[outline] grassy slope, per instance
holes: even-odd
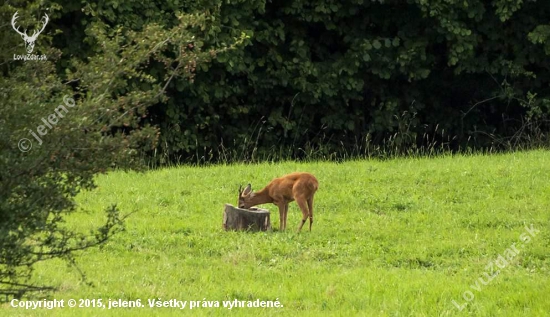
[[[224,166],[202,168],[180,167],[140,174],[117,172],[98,178],[99,189],[79,195],[79,203],[93,213],[72,218],[73,225],[83,228],[88,227],[108,204],[117,202],[123,211],[136,211],[127,221],[127,229],[102,248],[83,253],[78,262],[96,287],[83,285],[74,270],[57,261],[41,265],[36,274],[40,282],[58,284],[62,290],[54,298],[141,299],[145,305],[148,298],[191,300],[224,300],[237,298],[244,300],[279,300],[285,307],[277,309],[237,308],[231,312],[238,315],[269,315],[298,313],[305,316],[330,315],[405,315],[424,316],[473,314],[477,316],[542,316],[550,311],[549,247],[550,193],[550,152],[535,151],[496,156],[448,157],[433,159],[402,159],[387,161],[358,161],[342,163],[295,163]],[[255,233],[223,232],[221,228],[223,203],[236,203],[237,185],[251,182],[256,190],[274,177],[296,170],[313,172],[321,184],[315,200],[315,221],[312,232],[294,233],[301,215],[295,202],[290,207],[287,232]],[[76,314],[124,316],[181,315],[181,311],[167,308],[106,310],[67,308],[59,310],[26,312],[3,306],[0,311],[18,315],[71,316]],[[479,292],[471,288],[486,270],[486,266],[514,243],[523,249],[488,285],[480,284]],[[228,313],[225,308],[200,308],[186,312],[195,315],[220,315]],[[519,238],[528,223],[541,231],[528,243],[522,243]],[[460,313],[450,301],[465,304],[462,294],[471,290],[475,297]],[[272,225],[278,229],[278,213],[274,205],[264,205],[272,211]]]

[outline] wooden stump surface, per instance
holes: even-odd
[[[269,210],[257,208],[245,209],[239,208],[229,204],[225,204],[223,216],[223,227],[225,230],[248,231],[264,231],[271,230],[270,218],[270,214]]]

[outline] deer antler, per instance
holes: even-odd
[[[32,36],[31,37],[31,38],[35,38],[40,34],[41,34],[45,27],[49,21],[49,16],[46,14],[44,14],[44,17],[40,20],[44,22],[43,23],[42,28],[37,32],[38,31],[34,31]]]
[[[25,29],[25,32],[23,33],[19,31],[19,27],[17,27],[17,29],[15,24],[17,17],[18,19],[17,13],[18,15],[18,11],[15,11],[17,12],[13,15],[11,23],[14,30],[19,34],[24,37],[28,37]]]
[[[35,30],[31,36],[29,37],[26,33],[26,28],[24,33],[23,33],[19,31],[19,27],[16,27],[16,21],[18,17],[18,11],[16,11],[16,12],[13,16],[11,21],[13,29],[22,36],[27,39],[31,39],[32,40],[36,39],[37,36],[42,33],[46,26],[49,21],[49,16],[45,13],[44,16],[41,20],[43,23],[42,28],[38,31]]]
[[[19,31],[19,27],[16,27],[16,21],[18,17],[18,12],[16,11],[12,18],[12,26],[17,33],[20,34],[25,42],[26,50],[27,48],[27,53],[31,54],[34,48],[35,42],[39,34],[41,34],[44,29],[49,21],[49,16],[46,14],[44,14],[44,17],[40,20],[43,24],[40,30],[35,30],[31,36],[28,36],[26,32],[27,30],[23,33]]]

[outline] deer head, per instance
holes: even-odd
[[[11,23],[13,28],[17,33],[21,35],[21,36],[25,42],[26,49],[28,54],[32,53],[32,52],[34,48],[35,42],[39,34],[41,34],[47,24],[49,20],[48,14],[44,14],[44,16],[41,20],[43,23],[42,28],[38,31],[35,30],[31,36],[26,35],[26,28],[24,32],[20,32],[18,27],[16,27],[16,21],[18,17],[18,12],[17,12],[13,15]]]
[[[239,191],[238,206],[240,208],[247,208],[251,207],[251,206],[247,204],[247,197],[248,199],[251,195],[252,190],[251,189],[251,184],[249,184],[244,188],[246,189],[242,190],[242,186],[239,187]]]

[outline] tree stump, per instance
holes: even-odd
[[[270,216],[269,210],[256,208],[244,209],[235,207],[230,204],[225,204],[225,207],[223,215],[223,227],[225,230],[248,231],[271,231]]]

